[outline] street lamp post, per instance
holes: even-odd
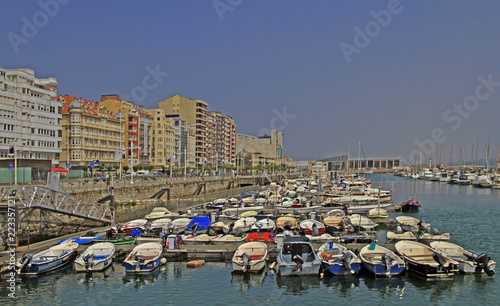
[[[131,144],[130,149],[131,149],[130,154],[130,161],[131,167],[130,165],[131,170],[130,168],[131,174],[131,179],[130,184],[134,184],[133,177],[133,172],[134,174],[133,169],[133,145],[134,145],[132,141],[131,140]]]

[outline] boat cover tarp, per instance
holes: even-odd
[[[243,192],[240,196],[240,198],[243,198],[252,197],[252,194],[251,194],[247,192]]]
[[[210,216],[202,216],[198,217],[194,217],[191,222],[190,222],[186,228],[187,230],[191,229],[194,224],[198,223],[198,230],[204,229],[210,226],[211,225],[211,221],[209,217]]]

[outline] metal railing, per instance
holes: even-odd
[[[41,186],[10,186],[0,188],[0,203],[6,203],[9,196],[15,191],[15,200],[18,207],[33,208],[41,208],[65,214],[102,222],[113,223],[114,219],[114,209],[108,204],[103,204],[80,198],[61,191],[57,191]]]

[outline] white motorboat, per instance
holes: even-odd
[[[435,241],[430,243],[430,246],[435,249],[443,255],[454,259],[459,262],[458,267],[459,270],[464,273],[480,273],[484,272],[489,276],[493,276],[495,273],[496,262],[490,259],[488,255],[483,253],[479,254],[468,250],[458,245],[452,243],[440,241]]]
[[[399,216],[395,218],[398,224],[402,227],[403,231],[422,232],[428,232],[431,227],[431,224],[427,223],[424,220],[420,220],[416,218],[408,216]]]
[[[234,216],[236,216],[247,211],[256,211],[257,213],[261,212],[264,208],[264,207],[260,205],[258,206],[252,206],[238,207],[234,207],[228,208],[223,210],[222,213],[223,214]]]
[[[247,242],[240,245],[236,250],[232,259],[232,266],[234,272],[257,272],[262,270],[265,266],[268,252],[267,245],[262,242]]]
[[[178,213],[173,213],[169,211],[166,207],[154,207],[151,213],[147,214],[144,218],[148,220],[155,220],[161,218],[169,217],[173,217],[178,216]]]
[[[100,242],[90,246],[82,253],[78,257],[74,262],[74,267],[76,272],[86,272],[101,271],[111,265],[112,261],[115,251],[115,245],[111,243],[107,242]]]
[[[368,218],[362,215],[358,214],[354,214],[347,217],[352,226],[353,225],[357,230],[362,231],[375,231],[378,227],[378,225]]]
[[[276,227],[276,223],[270,218],[269,217],[264,219],[259,220],[252,225],[251,228],[251,232],[256,232],[260,233],[265,232],[270,232],[274,231]]]
[[[491,180],[485,175],[479,175],[472,181],[472,185],[475,187],[484,188],[490,188],[492,184]]]
[[[408,270],[422,275],[426,277],[440,277],[452,274],[458,271],[458,262],[448,256],[444,256],[429,246],[415,241],[400,241],[395,244],[396,251],[403,257],[407,266]]]

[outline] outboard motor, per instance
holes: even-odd
[[[217,234],[211,227],[208,231],[208,235],[211,236],[216,236]]]
[[[293,227],[293,222],[291,221],[286,221],[284,225],[284,229],[287,230],[291,230],[292,225]]]
[[[84,257],[83,259],[85,263],[85,267],[87,271],[90,271],[93,267],[93,261],[94,261],[96,257],[94,253],[91,253]]]
[[[250,264],[251,258],[249,254],[245,253],[244,252],[241,256],[242,261],[243,263],[242,272],[246,272],[246,271],[251,269],[251,265]]]
[[[386,253],[382,255],[382,262],[385,267],[386,273],[386,274],[389,278],[391,275],[391,256],[388,254]]]
[[[352,269],[351,264],[353,257],[352,253],[348,252],[345,253],[344,252],[341,259],[342,263],[342,267],[345,271],[349,271],[352,275],[353,274],[356,272]]]
[[[135,255],[136,265],[136,270],[139,270],[141,265],[145,263],[145,257],[141,255]]]
[[[399,225],[397,225],[396,230],[397,235],[398,234],[402,234],[403,232],[403,230],[401,226]]]
[[[296,263],[296,266],[293,271],[296,272],[298,273],[296,274],[301,274],[301,273],[303,266],[304,261],[302,257],[301,256],[297,254],[292,259],[292,261]]]
[[[448,269],[444,266],[445,264],[445,258],[440,254],[436,252],[434,252],[432,256],[433,258],[439,265],[444,271],[448,272]]]
[[[194,223],[191,228],[193,232],[193,235],[195,235],[197,230],[199,227],[199,223]]]
[[[343,220],[339,223],[341,231],[346,231],[346,225],[344,220]]]
[[[432,230],[431,231],[433,235],[441,235],[442,233],[436,228],[432,228]]]
[[[283,233],[285,237],[286,238],[291,237],[293,234],[291,231],[287,230]]]
[[[426,232],[426,222],[424,220],[420,220],[422,221],[419,221],[417,225],[418,225],[418,230],[421,232]]]
[[[19,269],[19,271],[23,272],[27,270],[27,269],[30,265],[33,257],[31,254],[24,254],[21,260],[21,265]]]
[[[232,230],[235,224],[236,223],[232,222],[226,227],[225,225],[223,228],[223,232],[225,235],[229,234]]]
[[[175,224],[171,223],[168,223],[168,227],[167,229],[169,234],[173,233],[175,229]]]
[[[488,276],[492,276],[496,273],[494,271],[489,268],[488,264],[490,260],[490,258],[487,254],[483,253],[482,253],[476,257],[475,260],[476,263],[479,268],[483,269]]]
[[[315,223],[312,228],[312,235],[314,236],[318,236],[319,234],[319,230],[317,225]]]
[[[242,237],[244,232],[241,228],[238,228],[235,233],[234,236],[238,237]]]

